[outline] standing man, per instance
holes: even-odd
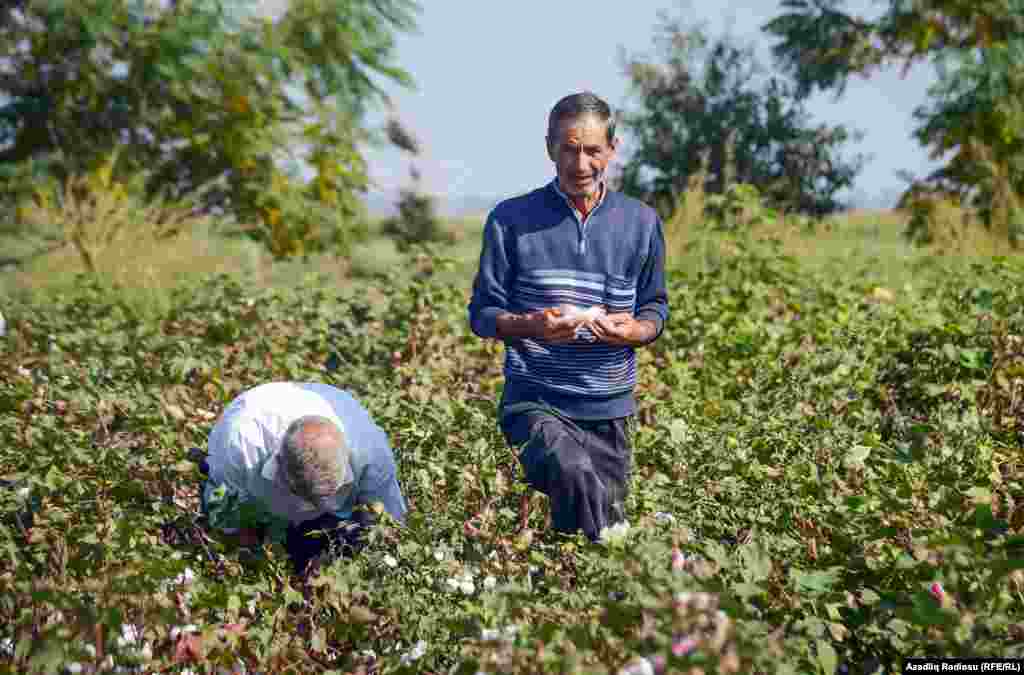
[[[654,209],[607,187],[606,170],[616,151],[615,125],[608,103],[589,92],[566,96],[555,105],[548,118],[547,151],[558,175],[550,183],[529,193],[499,203],[486,220],[480,264],[469,309],[470,326],[477,336],[505,341],[505,388],[499,407],[499,423],[508,442],[517,447],[528,485],[550,496],[553,528],[568,533],[579,531],[596,541],[606,526],[625,520],[624,507],[631,470],[631,430],[635,412],[636,348],[652,343],[661,333],[668,314],[662,225]]]
[[[284,544],[297,573],[304,573],[309,563],[323,554],[344,554],[360,546],[363,531],[376,521],[373,512],[365,508],[379,502],[394,519],[403,520],[407,509],[396,476],[396,465],[386,434],[372,419],[367,411],[352,395],[325,383],[271,382],[243,392],[228,405],[212,429],[208,443],[208,479],[204,487],[202,504],[212,526],[238,536],[243,547],[257,544],[267,533]]]

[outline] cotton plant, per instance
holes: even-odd
[[[242,527],[257,524],[266,525],[268,538],[274,542],[284,544],[288,523],[285,519],[272,513],[260,501],[243,502],[239,495],[230,490],[222,484],[208,491],[206,501],[208,521],[211,527],[226,531],[235,531]]]
[[[428,647],[428,643],[423,640],[419,640],[415,645],[400,657],[400,664],[407,666],[420,659],[427,653]]]
[[[603,528],[599,534],[599,542],[607,546],[618,547],[624,546],[631,532],[629,521],[623,521]]]
[[[448,589],[453,593],[460,592],[465,595],[472,595],[476,589],[474,581],[474,577],[472,573],[467,570],[455,576],[447,578],[445,582]]]
[[[515,640],[521,630],[521,626],[517,624],[511,624],[494,628],[485,628],[481,629],[480,639],[485,642],[510,642]]]

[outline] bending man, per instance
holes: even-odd
[[[260,385],[241,394],[229,404],[216,423],[208,440],[208,479],[203,491],[203,506],[212,526],[239,535],[241,545],[251,546],[269,534],[285,545],[297,573],[305,572],[309,562],[325,553],[343,555],[358,547],[364,531],[376,520],[370,506],[378,501],[393,518],[403,521],[407,508],[396,477],[396,466],[386,433],[376,425],[361,404],[348,393],[326,384],[279,382]]]

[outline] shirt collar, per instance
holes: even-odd
[[[577,208],[569,196],[561,189],[556,175],[551,184],[556,192],[577,216],[581,220],[581,213]],[[599,183],[600,194],[596,203],[591,211],[592,214],[602,203],[607,193],[606,179],[603,178]]]

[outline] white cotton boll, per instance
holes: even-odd
[[[440,562],[444,560],[445,555],[443,550],[438,549],[434,551],[433,556],[436,561]]]
[[[402,665],[409,665],[413,662],[423,657],[426,653],[428,645],[425,641],[420,640],[407,652],[401,656],[400,660]]]
[[[76,674],[84,672],[84,667],[81,663],[77,662],[66,663],[65,668],[69,673]]]
[[[459,583],[459,588],[463,594],[468,595],[472,595],[475,591],[475,584],[471,581],[463,581]]]
[[[121,634],[117,639],[118,647],[123,648],[134,645],[141,640],[141,630],[133,624],[123,624]]]
[[[195,580],[195,575],[192,569],[187,566],[184,571],[175,578],[174,584],[179,585],[189,585]]]
[[[483,580],[483,585],[486,590],[491,590],[495,588],[497,584],[497,579],[493,575],[489,575]]]
[[[567,318],[574,318],[582,311],[581,308],[568,304],[563,303],[556,307],[562,317]]]
[[[96,650],[94,645],[90,644],[85,644],[84,649],[89,656],[94,659],[96,656]]]
[[[642,657],[625,667],[619,671],[619,675],[655,675],[656,672],[651,662],[646,658]]]
[[[184,626],[176,626],[171,628],[170,635],[171,639],[174,640],[184,633],[196,633],[200,631],[197,626],[193,624],[188,624]]]
[[[566,324],[575,326],[574,338],[587,337],[583,332],[593,322],[599,318],[606,315],[604,307],[599,305],[590,307],[585,309],[567,304],[563,304],[558,306],[561,316],[561,321]]]
[[[676,519],[674,515],[670,513],[662,512],[658,512],[654,514],[654,516],[656,522],[664,524],[674,524]]]
[[[397,559],[393,556],[389,554],[384,556],[383,561],[386,566],[393,569],[397,567],[398,563]]]
[[[623,542],[629,534],[630,526],[627,520],[602,529],[599,535],[599,540],[603,543],[607,544]]]
[[[605,314],[604,308],[600,305],[592,306],[586,309],[568,304],[560,304],[557,308],[560,312],[561,316],[565,318],[580,321],[592,321]]]
[[[481,634],[481,640],[485,642],[510,641],[514,639],[519,630],[519,626],[515,624],[492,629],[482,629]]]

